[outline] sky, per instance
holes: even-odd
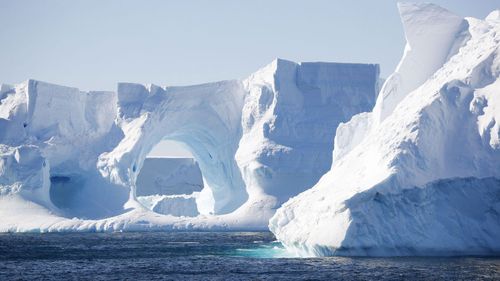
[[[30,78],[58,84],[77,87],[83,90],[115,90],[117,82],[151,83],[164,86],[196,84],[220,80],[244,78],[278,57],[295,61],[311,61],[380,63],[382,77],[387,77],[393,70],[401,57],[405,42],[395,0],[326,0],[322,1],[262,0],[245,1],[225,0],[202,1],[120,0],[0,0],[0,82],[15,84]],[[434,0],[430,1],[442,6],[459,15],[483,18],[492,10],[500,8],[500,0]],[[173,152],[184,151],[179,147],[174,147]],[[417,0],[411,2],[430,2]]]

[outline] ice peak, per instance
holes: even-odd
[[[485,19],[486,21],[493,22],[500,22],[500,9],[495,9],[497,10],[494,10],[490,13],[489,14]]]
[[[437,5],[430,3],[415,3],[401,2],[397,4],[404,29],[407,42],[413,47],[414,44],[428,44],[424,39],[430,34],[440,33],[443,30],[448,30],[459,22],[463,21],[464,19],[447,10]]]
[[[377,103],[374,109],[374,115],[378,117],[378,122],[382,122],[394,109],[399,102],[407,95],[421,85],[446,62],[447,58],[458,49],[453,47],[457,42],[457,34],[463,31],[467,30],[468,25],[466,20],[437,5],[426,3],[398,3],[398,5],[407,43],[404,54],[394,73],[386,80],[378,97]]]
[[[284,64],[288,64],[290,63],[295,64],[295,62],[292,62],[292,61],[281,58],[276,58],[270,63],[277,65]]]
[[[279,58],[275,58],[271,64],[275,74],[285,71],[287,71],[291,69],[296,69],[294,68],[298,65],[295,62]]]

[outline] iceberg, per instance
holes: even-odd
[[[348,255],[365,256],[446,255],[488,255],[500,252],[500,112],[500,56],[499,52],[500,32],[499,11],[494,11],[484,20],[469,18],[463,19],[436,5],[400,3],[399,8],[407,42],[404,54],[394,73],[385,81],[372,112],[355,115],[350,121],[340,124],[335,135],[332,166],[314,187],[294,197],[280,207],[268,225],[279,241],[296,254],[302,256]]]
[[[201,229],[267,229],[269,219],[280,205],[292,197],[314,185],[331,166],[333,142],[337,126],[359,113],[372,110],[379,90],[379,66],[375,64],[319,63],[298,63],[277,59],[245,79],[178,87],[119,83],[116,92],[87,92],[34,80],[14,85],[1,85],[0,95],[0,231],[103,231]],[[146,158],[152,148],[164,139],[183,143],[191,152],[199,167],[203,189],[175,185],[169,190],[152,186],[141,177],[141,173],[153,176],[161,171],[152,169],[153,163]],[[200,179],[198,174],[175,172],[172,167],[164,173]],[[167,184],[174,179],[163,178]]]

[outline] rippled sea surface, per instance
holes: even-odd
[[[0,280],[251,280],[500,280],[500,258],[459,257],[449,258],[349,258],[340,257],[320,258],[290,258],[275,240],[271,233],[265,232],[185,232],[157,233],[101,233],[29,234],[0,234]]]

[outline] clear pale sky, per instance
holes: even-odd
[[[31,78],[59,84],[77,87],[83,90],[114,90],[117,82],[121,81],[167,85],[182,85],[245,77],[278,57],[298,61],[323,61],[380,63],[383,77],[391,73],[401,56],[404,45],[404,37],[398,14],[395,0],[306,1],[268,0],[238,1],[232,0],[196,1],[116,0],[54,1],[0,0],[0,82],[15,83]],[[500,7],[500,0],[433,0],[438,4],[462,16],[484,17],[492,10]]]

